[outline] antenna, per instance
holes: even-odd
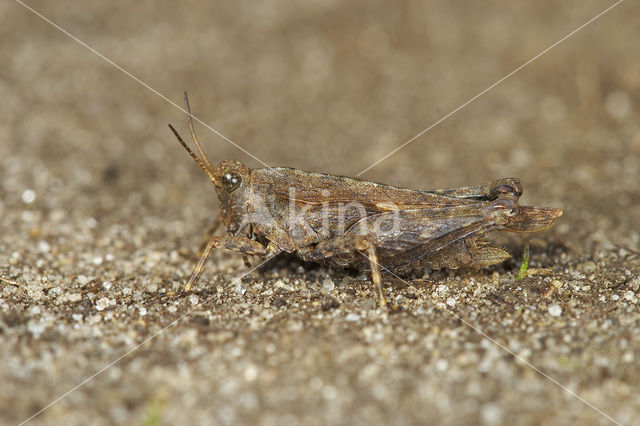
[[[204,162],[210,171],[213,172],[214,170],[199,142],[194,128],[190,106],[187,93],[185,90],[184,96],[186,107],[190,132],[193,139],[196,145],[198,151]]]
[[[215,185],[216,180],[214,175],[197,156],[188,146],[181,137],[171,124],[167,124],[172,131],[179,142],[201,168],[207,175],[212,183]],[[199,143],[198,146],[199,148]]]

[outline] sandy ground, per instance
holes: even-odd
[[[522,203],[562,208],[565,214],[550,230],[534,235],[497,235],[494,239],[514,255],[513,261],[482,271],[427,271],[404,282],[386,280],[387,295],[402,308],[393,315],[376,308],[374,290],[365,276],[279,258],[247,276],[241,255],[215,252],[192,296],[166,299],[161,296],[182,286],[195,262],[195,252],[218,207],[212,187],[167,130],[170,121],[186,134],[185,116],[178,109],[13,1],[0,3],[0,291],[0,424],[18,424],[46,407],[30,424],[439,424],[589,424],[634,423],[640,414],[639,370],[640,177],[640,4],[628,0],[364,174],[363,178],[416,188],[436,188],[475,184],[507,176],[520,177],[525,189]],[[238,159],[255,168],[264,164],[355,175],[614,3],[601,1],[480,2],[475,6],[452,1],[348,2],[330,1],[200,2],[64,2],[29,1],[30,5],[180,106],[184,89],[189,91],[195,115],[252,154],[253,158],[200,125],[199,130],[211,160]],[[525,243],[530,240],[534,275],[516,282],[515,277]]]

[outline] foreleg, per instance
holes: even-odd
[[[213,249],[226,249],[240,252],[246,255],[266,256],[269,252],[267,248],[258,242],[245,237],[226,235],[228,236],[214,236],[208,241],[187,283],[184,288],[184,292],[189,292],[199,277],[203,269],[205,263]]]
[[[198,249],[198,255],[201,256],[204,251],[206,246],[213,236],[215,232],[219,226],[222,222],[222,216],[219,215],[214,219],[208,228],[205,234],[205,237],[201,243]]]

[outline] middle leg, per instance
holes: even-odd
[[[318,243],[315,246],[304,248],[298,251],[299,256],[307,261],[317,262],[321,262],[333,256],[344,256],[351,257],[355,264],[359,264],[360,260],[357,256],[363,256],[368,259],[369,267],[371,274],[372,281],[376,289],[379,306],[382,307],[388,305],[384,294],[379,264],[375,246],[368,237],[360,235],[349,235]],[[349,267],[349,261],[344,265]]]

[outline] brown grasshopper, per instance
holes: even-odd
[[[169,126],[180,143],[207,175],[214,186],[220,203],[220,214],[209,227],[207,243],[183,291],[188,292],[196,282],[213,248],[242,252],[247,265],[247,254],[263,257],[272,256],[282,251],[294,254],[305,261],[317,262],[340,268],[353,268],[371,273],[380,306],[386,305],[380,269],[396,274],[419,268],[457,268],[461,266],[480,268],[500,263],[511,257],[509,253],[486,242],[484,236],[491,231],[535,232],[547,229],[563,212],[558,209],[517,205],[523,190],[517,178],[506,178],[476,186],[437,190],[414,190],[347,177],[309,172],[290,168],[249,168],[238,161],[223,161],[214,168],[203,151],[195,132],[188,99],[185,93],[189,129],[200,158],[191,150],[173,127]],[[220,223],[224,223],[228,236],[213,236]]]

